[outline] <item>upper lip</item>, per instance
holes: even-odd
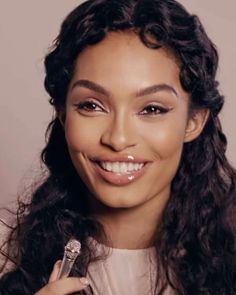
[[[138,157],[136,157],[132,155],[127,155],[123,156],[122,155],[118,156],[109,156],[111,157],[105,156],[89,158],[93,161],[96,162],[108,162],[113,163],[118,162],[135,163],[147,163],[152,161]]]

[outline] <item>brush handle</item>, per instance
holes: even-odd
[[[75,239],[70,239],[65,247],[64,254],[62,262],[58,275],[57,279],[60,279],[64,277],[68,277],[73,266],[77,258],[80,253],[81,247],[81,245],[79,241]]]
[[[71,260],[64,256],[62,262],[59,273],[57,279],[62,279],[60,278],[68,277],[72,268],[74,264],[75,260]]]

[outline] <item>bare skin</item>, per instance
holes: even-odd
[[[107,208],[103,204],[95,202],[92,199],[94,210],[94,215],[102,224],[109,238],[109,242],[100,240],[100,236],[95,238],[102,243],[110,244],[106,245],[114,248],[125,249],[139,249],[146,248],[152,246],[153,242],[153,237],[156,229],[156,225],[161,222],[161,216],[164,209],[166,205],[166,199],[162,198],[163,202],[158,201],[158,205],[154,206],[154,201],[151,209],[148,204],[145,206],[141,206],[124,210],[125,209],[117,209]],[[139,217],[145,215],[145,220]]]
[[[91,192],[90,202],[91,206],[91,214],[97,218],[104,226],[112,247],[132,249],[148,247],[152,245],[155,231],[162,218],[162,215],[170,196],[171,184],[178,168],[184,143],[194,140],[201,132],[207,119],[208,114],[206,110],[199,110],[189,117],[189,96],[183,89],[179,80],[179,68],[173,56],[165,49],[152,50],[146,47],[134,33],[110,33],[106,39],[95,45],[87,48],[78,56],[75,71],[68,92],[65,110],[61,110],[58,115],[64,127],[69,151],[76,170]],[[121,184],[120,172],[106,172],[109,177],[103,175],[102,163],[129,162],[131,158],[135,164],[138,160],[148,163],[142,176],[125,184]]]
[[[83,290],[87,287],[89,283],[87,279],[85,278],[77,278],[73,277],[67,278],[63,278],[59,280],[56,279],[58,275],[60,268],[61,261],[57,261],[54,266],[53,270],[50,276],[49,283],[35,294],[36,295],[65,295],[70,294]]]

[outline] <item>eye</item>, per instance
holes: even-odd
[[[159,115],[164,114],[170,111],[171,109],[169,108],[154,104],[149,104],[151,105],[147,105],[140,113],[142,115]]]
[[[100,105],[93,101],[86,101],[76,104],[75,105],[77,110],[81,111],[90,112],[103,112],[104,110]]]

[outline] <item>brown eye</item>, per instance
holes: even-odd
[[[170,109],[168,108],[163,107],[159,105],[152,104],[147,106],[139,113],[142,115],[155,115],[164,114],[170,111]]]
[[[81,110],[89,112],[102,112],[103,110],[103,108],[99,105],[92,101],[86,101],[75,105],[77,110]]]

